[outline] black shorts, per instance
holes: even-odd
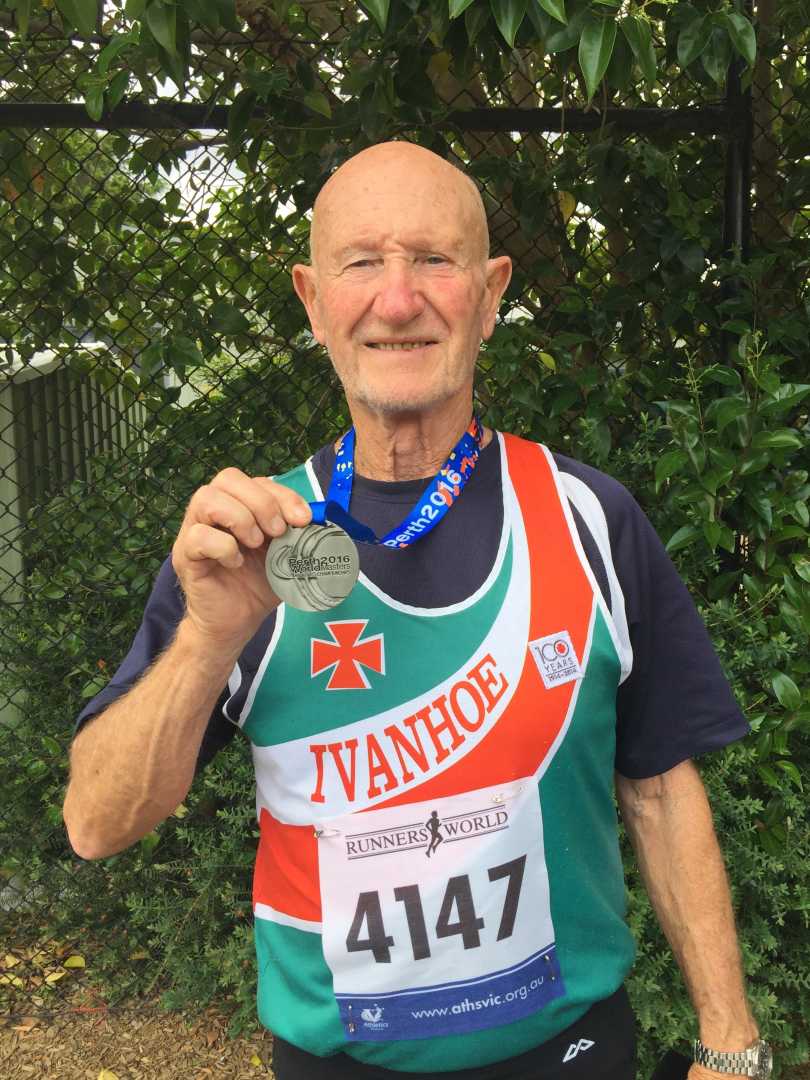
[[[417,1077],[456,1080],[607,1080],[636,1080],[636,1046],[634,1018],[626,992],[623,987],[608,998],[592,1006],[585,1015],[562,1033],[527,1053],[490,1065],[478,1068],[435,1074],[393,1071],[363,1064],[343,1053],[324,1058],[309,1054],[279,1038],[274,1039],[273,1069],[277,1080],[406,1080]]]

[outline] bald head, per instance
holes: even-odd
[[[413,203],[419,217],[435,215],[438,220],[451,221],[463,239],[471,260],[485,262],[489,253],[489,239],[486,215],[481,196],[474,182],[461,171],[431,151],[412,143],[394,141],[374,145],[356,154],[335,171],[322,188],[314,204],[311,228],[310,245],[312,264],[316,266],[335,231],[345,229],[347,213],[353,215],[360,210],[373,214],[380,195],[396,194],[403,204]],[[380,217],[384,214],[385,199],[379,199]]]

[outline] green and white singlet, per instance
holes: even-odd
[[[468,1068],[519,1055],[552,1037],[622,985],[635,951],[625,920],[625,898],[613,795],[617,687],[630,669],[630,643],[611,617],[586,559],[552,455],[543,446],[501,435],[504,522],[493,570],[472,596],[447,608],[417,608],[392,600],[363,575],[350,597],[330,613],[303,613],[283,605],[239,723],[252,742],[261,835],[253,882],[260,1020],[272,1031],[313,1054],[326,1055],[342,1050],[364,1062],[426,1073]],[[310,500],[323,495],[310,464],[278,479]]]

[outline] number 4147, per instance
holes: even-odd
[[[478,948],[481,943],[480,933],[486,922],[477,913],[469,876],[465,874],[449,878],[435,925],[436,939],[460,936],[465,949]],[[370,951],[377,963],[390,963],[394,938],[386,933],[379,890],[360,892],[353,920],[346,939],[347,952]],[[498,941],[510,937],[513,933],[527,856],[523,856],[487,870],[489,882],[506,879],[507,883],[497,936]],[[429,958],[431,953],[428,931],[419,886],[415,884],[393,888],[394,901],[403,903],[414,961]]]

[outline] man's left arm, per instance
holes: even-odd
[[[748,1047],[759,1035],[745,993],[739,949],[725,868],[714,829],[711,811],[699,773],[691,761],[685,761],[663,774],[633,781],[616,772],[617,799],[651,902],[680,968],[698,1018],[701,1041],[713,1050],[734,1051]],[[721,1074],[694,1064],[689,1073],[689,1080],[714,1080]]]

